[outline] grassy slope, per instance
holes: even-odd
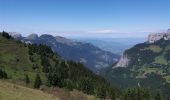
[[[29,60],[28,49],[28,47],[25,47],[23,44],[19,43],[18,43],[14,40],[8,40],[0,36],[0,67],[4,67],[7,72],[8,75],[11,80],[12,78],[12,81],[21,81],[25,78],[25,74],[28,74],[29,78],[30,78],[32,83],[35,78],[36,73],[35,72],[32,68],[33,63]],[[40,72],[41,76],[42,76],[43,82],[45,82],[46,78],[45,80],[44,74]],[[39,61],[37,65],[41,65]],[[43,66],[39,66],[40,68]]]
[[[144,50],[152,50],[154,52],[158,53],[162,51],[162,48],[158,47],[160,46],[154,45],[150,45],[150,46],[143,49]]]
[[[97,98],[94,96],[85,94],[79,91],[75,90],[74,90],[70,92],[67,90],[66,90],[59,88],[52,88],[54,89],[49,89],[51,90],[47,91],[51,93],[52,91],[52,94],[58,97],[62,100],[102,100],[98,98]]]
[[[30,88],[28,88],[21,86],[13,84],[0,80],[0,100],[61,100],[55,96],[45,93],[39,90],[35,90]]]
[[[24,87],[25,85],[24,78],[25,80],[25,75],[26,73],[29,77],[32,84],[33,83],[37,72],[41,74],[41,78],[43,83],[45,84],[46,82],[46,78],[44,74],[39,70],[34,70],[32,69],[32,65],[36,63],[40,69],[42,68],[41,63],[40,57],[36,55],[34,55],[34,59],[36,59],[36,62],[31,62],[29,59],[28,47],[25,47],[24,44],[19,43],[14,40],[9,40],[0,36],[0,68],[5,68],[9,78],[10,79],[6,80],[10,82],[3,81],[5,80],[0,80],[0,100],[60,100],[57,98],[60,98],[62,100],[95,100],[97,99],[93,96],[87,95],[83,93],[76,90],[70,92],[66,90],[58,88],[56,89],[59,91],[54,91],[51,89],[50,88],[45,91],[50,93],[51,94],[43,93],[42,91]],[[33,86],[29,86],[27,87],[31,87]]]
[[[99,99],[98,99],[93,96],[87,95],[83,93],[76,90],[75,90],[71,92],[68,91],[60,88],[50,89],[49,89],[45,92],[42,91],[29,88],[19,85],[7,82],[8,81],[0,80],[0,100],[101,100]],[[48,92],[50,93],[47,93]]]

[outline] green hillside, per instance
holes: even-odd
[[[30,61],[28,51],[29,53],[29,49],[26,45],[19,42],[13,39],[7,39],[1,36],[0,37],[0,67],[3,69],[5,69],[8,75],[8,79],[9,77],[11,80],[16,82],[18,81],[22,82],[23,80],[24,82],[25,74],[28,74],[31,81],[33,83],[35,76],[37,71],[33,70],[32,66],[33,68],[34,63]],[[43,81],[44,83],[46,79],[44,73],[43,73],[40,71],[37,73],[41,74]],[[42,67],[40,62],[35,62],[41,67]]]
[[[153,94],[151,97],[148,89],[137,87],[139,88],[133,89],[129,89],[124,92],[119,90],[119,89],[105,80],[105,79],[100,76],[94,74],[89,70],[84,67],[81,63],[77,63],[72,61],[67,61],[63,60],[60,56],[52,51],[49,47],[44,45],[28,44],[22,43],[19,41],[17,41],[10,36],[5,31],[0,34],[0,91],[0,100],[40,100],[38,99],[47,100],[59,99],[64,100],[106,100],[104,99],[113,100],[138,100],[135,98],[140,98],[140,100],[152,100]],[[123,77],[128,77],[127,75],[123,75]],[[118,77],[120,81],[122,76]],[[124,79],[123,81],[124,85],[125,83]]]
[[[170,47],[170,40],[160,40],[156,42],[151,44],[147,43],[144,43],[138,44],[133,47],[129,49],[124,52],[124,55],[126,55],[129,61],[127,66],[123,66],[116,68],[113,67],[106,69],[106,72],[104,72],[104,75],[107,79],[116,84],[121,88],[124,89],[135,87],[143,87],[148,88],[151,92],[152,95],[154,95],[159,91],[161,92],[165,100],[170,100]]]
[[[34,89],[19,85],[7,82],[3,80],[0,80],[0,100],[100,100],[100,99],[95,97],[95,96],[85,94],[79,91],[75,90],[70,92],[66,90],[60,88],[50,89],[49,89],[45,91],[38,90]]]
[[[0,100],[61,100],[55,96],[54,96],[50,94],[45,93],[42,91],[29,88],[24,87],[19,85],[12,84],[7,82],[5,82],[1,80],[0,81]]]
[[[132,69],[135,69],[136,72],[138,72],[138,77],[142,77],[143,76],[145,77],[150,74],[156,74],[161,76],[168,82],[170,81],[168,77],[170,74],[170,58],[169,60],[170,54],[169,50],[170,52],[169,46],[170,48],[170,42],[169,40],[165,41],[166,40],[160,40],[153,44],[149,44],[145,43],[137,45],[134,47],[130,49],[125,52],[125,56],[127,54],[130,61],[128,67]]]
[[[71,61],[66,61],[62,59],[47,46],[43,45],[29,44],[21,43],[21,42],[14,39],[5,32],[1,32],[3,33],[0,33],[0,78],[7,78],[7,80],[13,83],[20,84],[31,88],[44,89],[43,87],[57,87],[65,89],[70,91],[77,90],[89,95],[93,95],[99,98],[116,98],[116,96],[119,96],[119,90],[110,84],[103,78],[99,76],[94,74],[80,63],[78,63]],[[7,77],[4,77],[4,73],[7,74]]]

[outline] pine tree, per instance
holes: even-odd
[[[30,82],[30,80],[27,74],[25,76],[25,82],[27,86]]]
[[[106,88],[105,87],[101,85],[101,86],[97,88],[97,94],[96,92],[97,97],[104,99],[106,98]]]
[[[0,70],[0,79],[4,78],[3,77],[3,72],[1,68]]]
[[[11,37],[7,32],[3,31],[2,34],[2,36],[8,39],[12,38]]]
[[[42,84],[41,78],[40,78],[39,74],[37,74],[35,79],[34,88],[40,88],[40,87]]]
[[[6,79],[7,79],[8,76],[7,75],[6,71],[4,69],[3,71],[3,78]]]
[[[7,74],[5,70],[0,69],[0,79],[7,79]]]
[[[144,88],[143,97],[145,100],[150,100],[150,95],[149,90],[145,89]]]
[[[113,88],[111,88],[110,90],[109,88],[108,94],[110,99],[112,100],[116,100],[115,92]]]
[[[155,100],[161,100],[161,96],[159,92],[158,92],[155,97]]]

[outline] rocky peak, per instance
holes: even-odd
[[[31,34],[25,39],[34,40],[38,39],[38,35],[33,33],[34,34]]]
[[[55,38],[57,42],[64,43],[62,44],[73,45],[77,43],[75,42],[74,41],[60,36],[56,36]]]
[[[159,40],[162,39],[166,40],[170,40],[170,30],[169,28],[166,32],[156,33],[150,34],[148,37],[148,42],[150,43],[154,43]]]
[[[19,33],[15,32],[9,32],[9,36],[10,34],[13,38],[17,39],[21,39],[22,37],[23,36]]]

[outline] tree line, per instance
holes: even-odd
[[[41,63],[43,67],[42,70],[45,73],[48,80],[49,85],[54,87],[56,86],[61,88],[65,88],[71,90],[76,89],[82,91],[87,94],[94,95],[95,95],[100,98],[110,98],[114,99],[116,98],[116,94],[117,92],[115,87],[114,87],[110,84],[103,78],[97,75],[93,74],[93,72],[84,67],[84,65],[80,63],[78,63],[71,61],[67,61],[63,60],[47,46],[43,45],[30,44],[29,46],[28,44],[29,52],[30,56],[36,54],[40,55]],[[53,60],[51,61],[55,64],[52,65],[49,60]]]

